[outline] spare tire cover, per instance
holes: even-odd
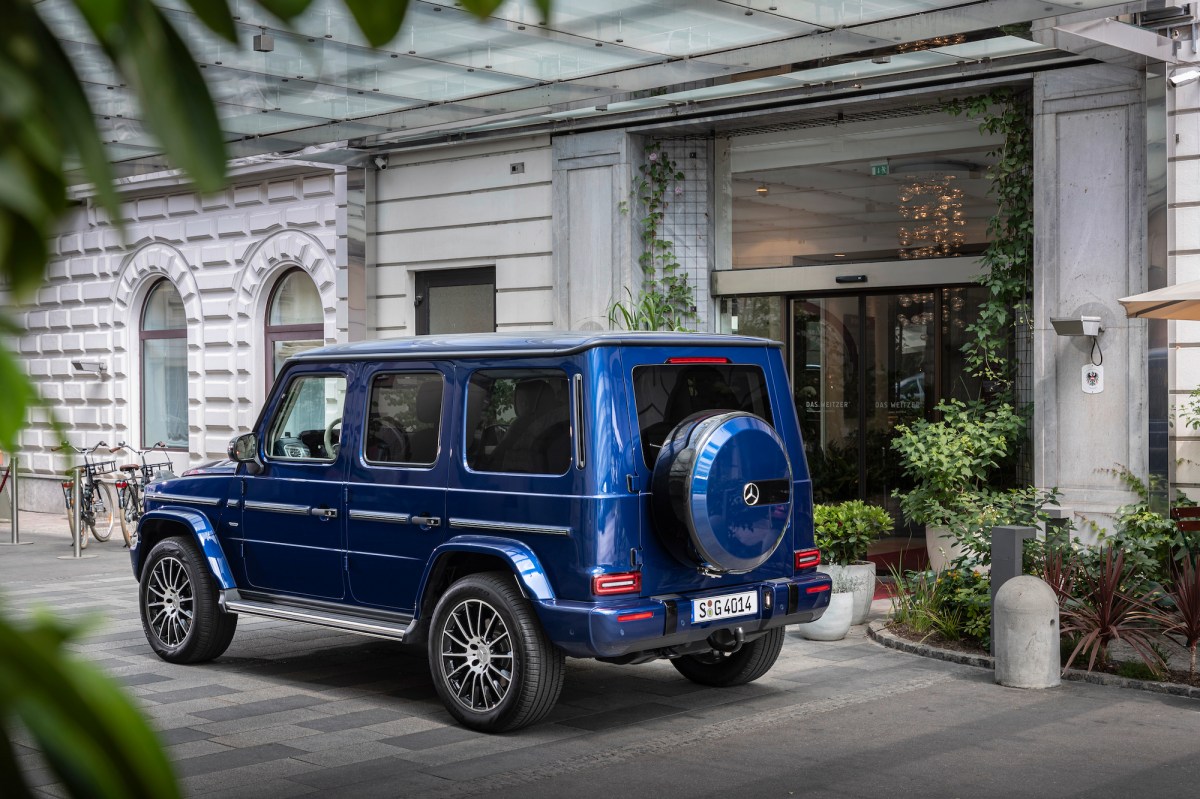
[[[685,419],[668,436],[655,463],[652,486],[652,505],[657,532],[664,546],[681,562],[709,573],[738,573],[752,570],[766,561],[780,544],[791,517],[791,469],[784,444],[770,424],[759,417],[745,412],[705,411]]]

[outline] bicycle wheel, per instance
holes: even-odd
[[[141,514],[141,498],[138,484],[134,480],[129,480],[126,488],[118,493],[120,497],[120,506],[118,510],[118,515],[125,546],[131,548],[133,538],[136,534],[137,525]]]
[[[91,492],[90,513],[87,517],[87,529],[98,542],[105,542],[110,539],[113,529],[117,524],[119,515],[113,492],[113,487],[108,483],[96,481]]]

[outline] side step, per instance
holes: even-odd
[[[245,599],[240,597],[234,592],[227,592],[221,599],[221,605],[226,612],[252,615],[300,622],[403,642],[411,624],[409,619],[403,626],[380,620],[372,620],[346,614]]]

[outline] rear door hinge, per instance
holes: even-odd
[[[634,569],[640,569],[643,565],[641,549],[637,548],[631,548],[630,553],[630,566]]]
[[[640,484],[637,476],[633,474],[627,474],[626,478],[627,488],[627,492],[631,494],[638,494],[640,491]]]

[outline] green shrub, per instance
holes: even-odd
[[[919,634],[935,631],[950,640],[969,640],[986,649],[990,646],[991,607],[990,600],[990,580],[988,574],[978,574],[968,569],[952,569],[937,573],[931,571],[900,573],[893,568],[891,574],[899,590],[895,602],[893,621],[906,625]]]
[[[856,500],[835,504],[814,506],[814,523],[816,546],[821,550],[823,558],[826,562],[845,565],[866,559],[870,542],[892,530],[894,526],[893,518],[882,508]]]

